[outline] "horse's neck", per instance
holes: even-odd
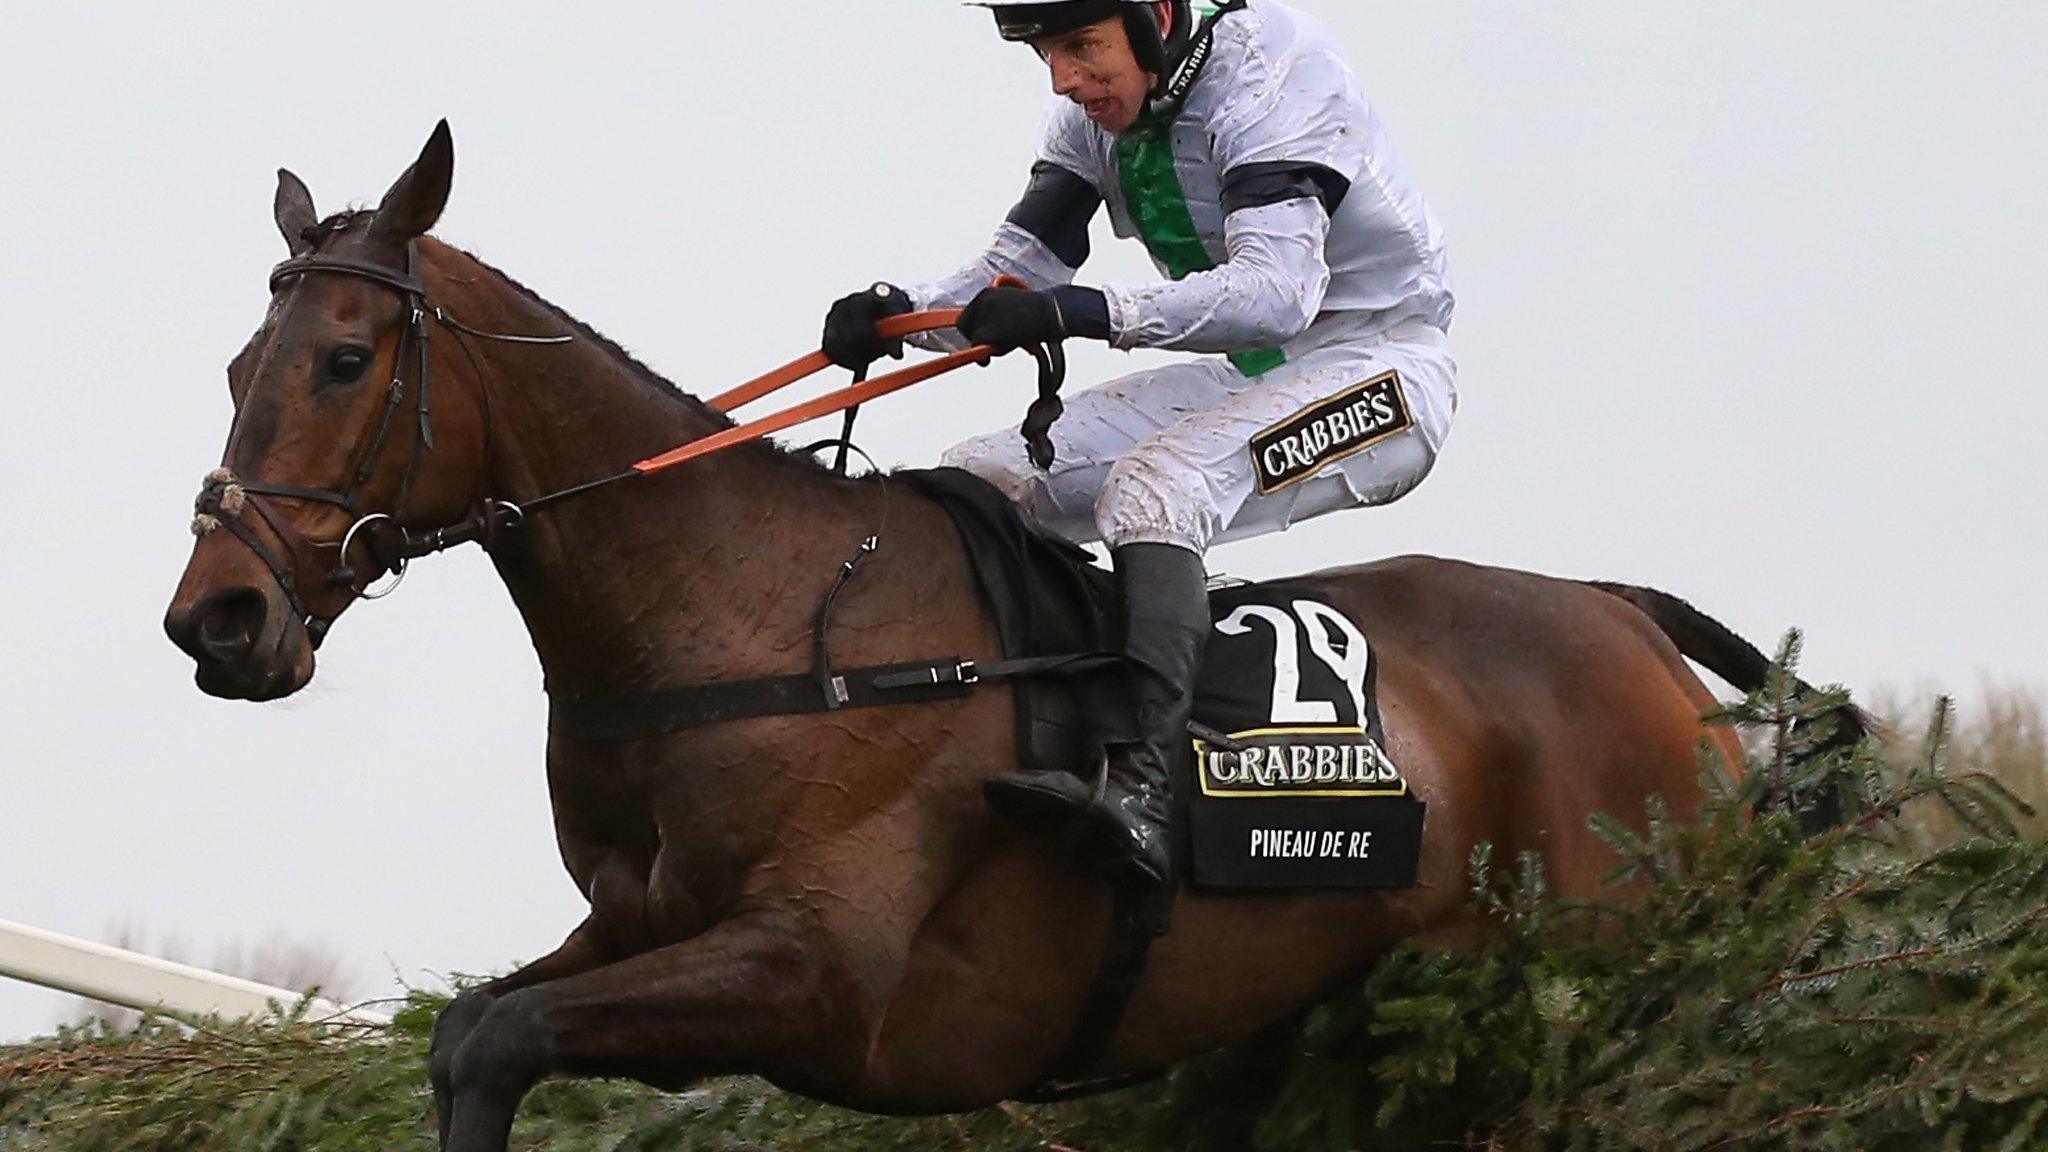
[[[759,447],[724,452],[656,476],[631,479],[548,508],[532,517],[495,559],[539,652],[550,692],[573,695],[629,693],[676,682],[801,671],[814,599],[849,552],[872,528],[874,493]],[[581,332],[570,345],[526,346],[471,339],[490,396],[489,495],[515,502],[617,473],[636,461],[721,428],[714,413],[669,393],[621,355]],[[568,322],[478,265],[470,305],[507,332],[557,332]]]

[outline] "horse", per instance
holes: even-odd
[[[551,699],[624,697],[683,684],[802,672],[810,665],[814,600],[888,508],[889,537],[836,605],[832,637],[843,660],[877,665],[948,653],[997,654],[998,639],[955,530],[938,506],[873,474],[850,478],[764,440],[519,517],[489,515],[728,428],[732,422],[484,261],[428,236],[450,193],[453,143],[444,121],[374,209],[319,217],[303,182],[280,170],[274,217],[290,248],[261,325],[228,368],[234,418],[165,627],[210,695],[261,701],[290,695],[314,677],[316,644],[384,561],[367,541],[383,533],[476,525],[532,639]],[[1005,691],[983,689],[956,699],[714,723],[683,733],[604,740],[551,734],[545,760],[559,853],[590,911],[554,952],[455,998],[436,1021],[430,1065],[444,1150],[503,1152],[522,1096],[547,1075],[623,1077],[675,1091],[709,1075],[752,1074],[815,1099],[876,1113],[923,1114],[980,1109],[1025,1092],[1061,1048],[1111,937],[1112,895],[1083,862],[990,816],[982,785],[1017,766],[1016,715]],[[1428,806],[1428,828],[1413,888],[1242,895],[1187,889],[1093,1075],[1145,1074],[1237,1041],[1319,1000],[1404,940],[1457,947],[1491,930],[1467,901],[1467,860],[1476,844],[1540,853],[1557,892],[1592,897],[1616,857],[1587,827],[1596,810],[1639,822],[1653,795],[1681,819],[1698,804],[1702,753],[1742,763],[1733,735],[1701,724],[1715,700],[1686,657],[1749,690],[1765,676],[1757,651],[1673,596],[1410,555],[1291,579],[1357,620],[1378,650],[1386,750]]]

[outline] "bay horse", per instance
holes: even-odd
[[[1079,862],[992,819],[981,785],[1017,766],[1009,693],[987,689],[959,700],[715,724],[675,735],[599,741],[551,736],[546,761],[559,853],[591,910],[555,952],[455,999],[437,1022],[431,1065],[444,1150],[502,1152],[523,1094],[546,1075],[627,1077],[673,1091],[709,1075],[746,1073],[839,1106],[896,1114],[970,1110],[1012,1098],[1034,1082],[1066,1037],[1109,938],[1111,895]],[[355,267],[349,274],[280,271],[266,316],[227,372],[236,415],[166,627],[210,695],[265,701],[295,693],[314,676],[316,643],[359,588],[344,535],[372,511],[421,531],[462,522],[478,508],[569,487],[731,424],[595,332],[476,258],[427,236],[448,198],[454,157],[445,121],[375,209],[318,217],[303,183],[281,170],[274,214],[293,256]],[[1476,843],[1541,852],[1557,892],[1591,897],[1616,858],[1586,827],[1592,811],[1639,819],[1652,794],[1683,816],[1697,804],[1702,743],[1735,766],[1740,747],[1700,718],[1715,702],[1684,656],[1753,689],[1764,674],[1756,651],[1672,597],[1439,559],[1404,557],[1292,579],[1354,618],[1377,645],[1387,750],[1429,809],[1418,883],[1410,889],[1229,896],[1188,890],[1095,1074],[1142,1073],[1239,1040],[1324,996],[1403,939],[1456,945],[1488,930],[1467,903],[1467,858]],[[888,539],[838,605],[833,638],[844,661],[868,664],[1000,651],[955,530],[939,506],[874,477],[848,478],[761,442],[563,504],[486,543],[534,642],[550,697],[599,697],[807,669],[815,599],[890,504]]]

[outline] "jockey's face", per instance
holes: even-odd
[[[1030,41],[1049,68],[1053,91],[1083,106],[1091,122],[1115,135],[1129,129],[1144,109],[1145,99],[1156,83],[1156,77],[1137,63],[1124,21],[1119,16],[1064,34]],[[1162,22],[1170,19],[1171,4],[1157,4]]]

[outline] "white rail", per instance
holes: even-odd
[[[247,1017],[263,1014],[275,1006],[288,1009],[302,1001],[302,994],[0,919],[0,975],[141,1011],[162,1011],[191,1016]],[[370,1024],[389,1023],[387,1014],[316,999],[307,1004],[308,1018]]]

